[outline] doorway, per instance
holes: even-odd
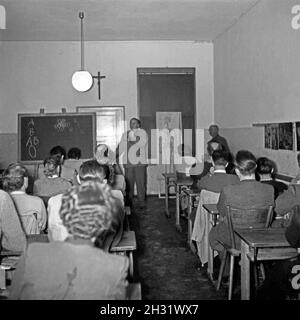
[[[137,68],[138,97],[138,110],[143,129],[147,132],[149,139],[148,148],[149,146],[148,154],[149,158],[155,158],[155,154],[151,154],[151,129],[156,129],[156,112],[181,112],[183,138],[184,140],[184,129],[192,129],[192,143],[189,144],[192,149],[192,154],[194,157],[196,152],[195,148],[196,144],[195,139],[196,113],[195,107],[196,103],[195,88],[195,68]],[[158,189],[153,184],[157,183],[153,178],[151,182],[151,177],[160,177],[159,170],[159,166],[155,167],[156,174],[149,171],[154,169],[148,168],[148,188],[153,189]]]

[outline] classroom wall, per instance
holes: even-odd
[[[85,67],[95,76],[99,70],[106,78],[101,83],[101,100],[98,100],[97,84],[89,92],[83,93],[76,92],[71,85],[71,78],[74,71],[80,69],[80,42],[17,42],[0,42],[0,113],[0,143],[1,147],[0,168],[17,160],[17,113],[37,113],[42,107],[46,112],[61,112],[61,108],[65,107],[68,113],[76,111],[76,106],[103,106],[124,105],[126,121],[137,114],[137,67],[196,67],[196,107],[197,111],[195,116],[198,128],[206,128],[213,121],[213,44],[187,41],[132,42],[85,42]],[[203,153],[204,142],[198,139],[197,144],[198,152]],[[158,186],[151,186],[153,192]]]
[[[214,80],[215,94],[214,106],[215,120],[224,130],[234,152],[241,148],[248,148],[258,155],[263,154],[275,159],[278,164],[279,171],[288,175],[294,175],[297,170],[296,157],[296,152],[278,150],[278,151],[264,149],[263,142],[263,129],[252,128],[253,123],[296,121],[300,121],[300,40],[300,30],[296,31],[291,26],[292,15],[290,10],[298,1],[282,0],[262,0],[226,32],[218,37],[214,42]]]

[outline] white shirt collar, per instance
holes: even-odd
[[[53,178],[58,178],[58,175],[52,175],[54,176],[49,176],[46,178],[55,179]]]
[[[226,170],[222,169],[218,169],[213,171],[215,172],[213,173],[226,173]]]
[[[9,192],[12,194],[25,194],[25,191],[20,190],[16,190],[16,191]]]

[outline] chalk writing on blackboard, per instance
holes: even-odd
[[[64,118],[59,118],[61,119],[57,119],[55,124],[54,125],[54,129],[58,132],[64,132],[65,130],[70,128],[71,124],[71,123]]]
[[[20,162],[42,162],[49,154],[49,152],[53,146],[59,145],[63,146],[67,150],[76,146],[81,150],[83,159],[88,159],[92,157],[95,143],[96,130],[95,129],[95,113],[89,113],[82,114],[78,113],[70,113],[68,114],[18,114],[18,157]]]
[[[37,147],[39,144],[39,140],[36,134],[36,130],[34,124],[34,120],[32,119],[30,119],[26,126],[26,132],[28,136],[27,142],[26,143],[26,147],[29,155],[31,159],[35,159],[37,155]]]

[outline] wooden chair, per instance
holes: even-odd
[[[6,280],[8,279],[12,279],[13,272],[15,269],[19,259],[22,254],[21,250],[20,252],[2,250],[0,254],[0,289],[5,291],[6,287]]]
[[[230,206],[226,206],[227,212],[227,219],[231,245],[229,246],[223,243],[221,244],[224,246],[225,250],[220,267],[217,285],[217,289],[219,291],[224,271],[226,261],[228,254],[230,257],[230,265],[229,286],[228,299],[231,300],[232,296],[233,283],[234,265],[234,261],[235,257],[239,257],[241,253],[237,248],[236,243],[234,229],[253,228],[269,228],[272,221],[273,215],[273,206],[269,206],[269,208],[263,209],[241,209],[231,208]],[[255,284],[257,288],[258,281],[256,265],[254,260],[254,272]],[[263,276],[264,278],[264,270],[262,264],[260,264]]]
[[[112,253],[123,254],[123,255],[127,254],[129,258],[129,274],[132,279],[133,275],[133,271],[134,273],[133,266],[133,251],[136,250],[136,241],[135,232],[133,231],[124,231],[121,239],[119,243],[115,246],[110,249],[111,254]]]
[[[214,216],[208,214],[206,210],[203,208],[203,204],[214,204],[218,203],[220,193],[216,193],[211,191],[206,190],[202,190],[200,194],[193,227],[191,237],[191,241],[195,241],[197,248],[197,253],[202,265],[208,262],[208,269],[207,271],[212,278],[213,270],[213,263],[214,253],[209,244],[208,236],[211,229],[216,223]]]

